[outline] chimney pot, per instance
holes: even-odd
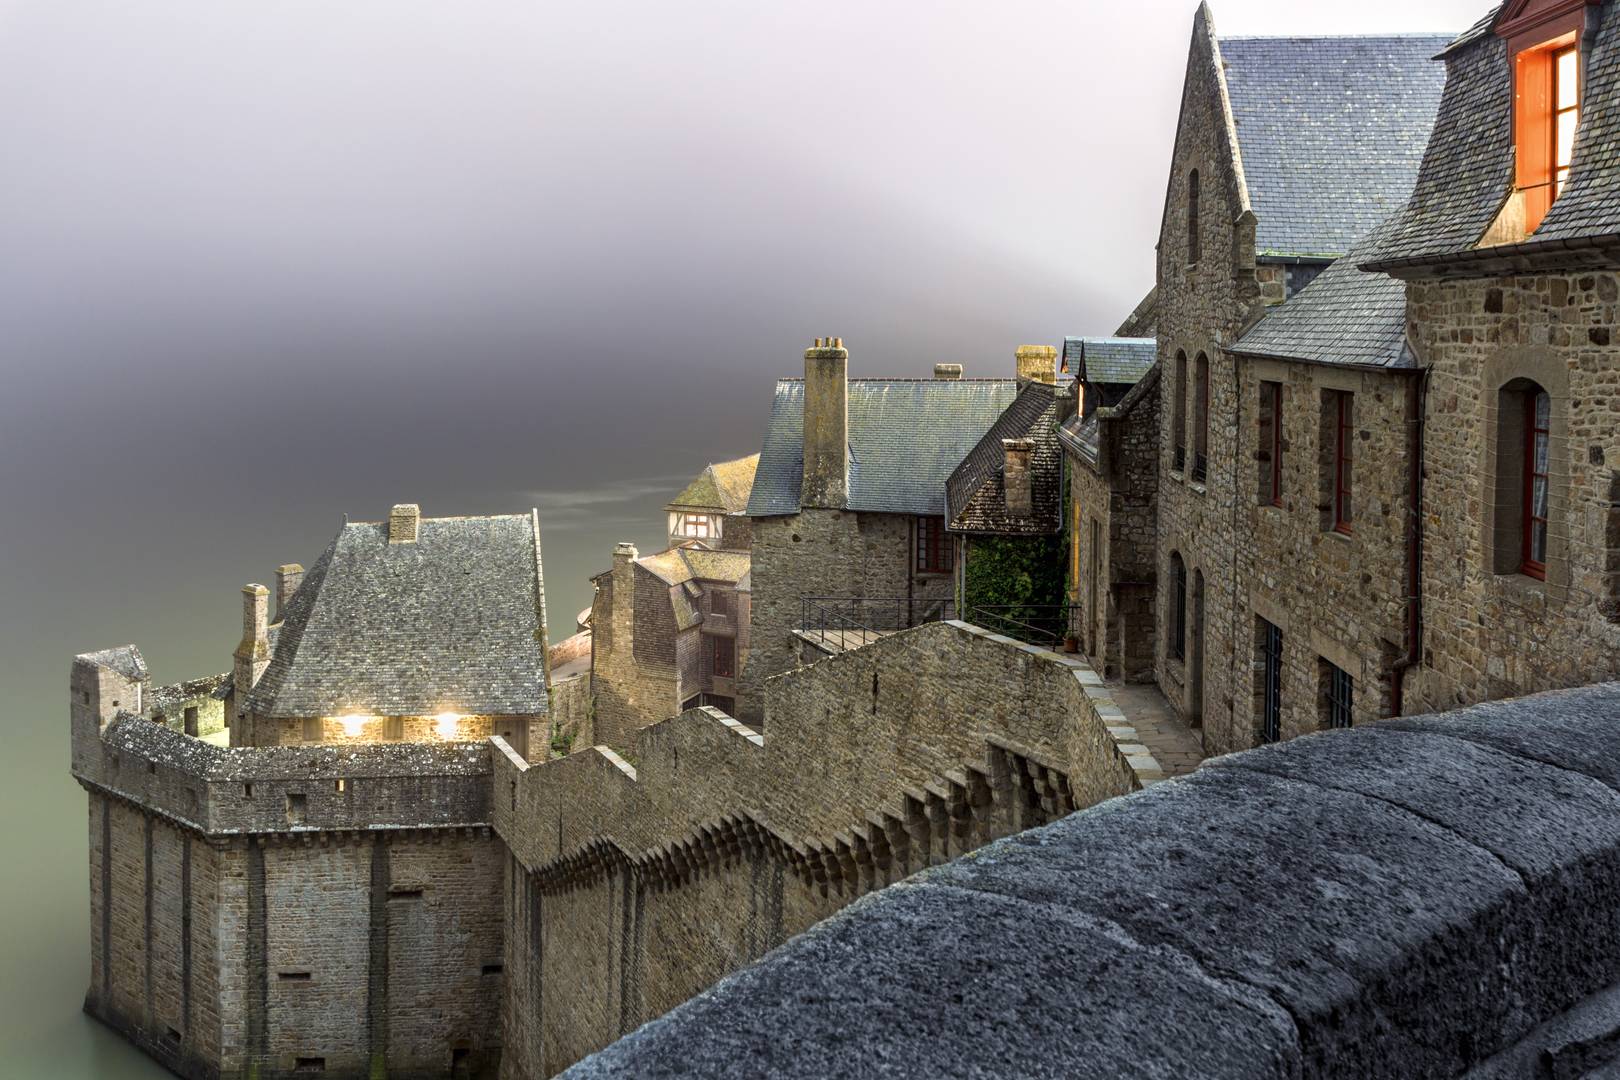
[[[619,542],[615,548],[614,553],[615,561],[625,560],[632,561],[638,558],[638,550],[632,542]]]
[[[1015,353],[1017,378],[1053,385],[1056,381],[1057,350],[1054,346],[1031,345],[1018,346]]]
[[[942,363],[934,365],[934,376],[936,380],[958,381],[962,379],[964,370],[963,365]]]
[[[420,516],[420,508],[418,504],[396,504],[390,512],[388,542],[392,544],[414,542],[418,539]]]
[[[274,622],[279,623],[283,621],[288,604],[300,585],[305,571],[301,564],[291,563],[278,567],[276,573],[276,601]]]

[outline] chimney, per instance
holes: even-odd
[[[305,570],[299,563],[280,565],[276,571],[276,601],[274,622],[279,623],[283,621],[289,602],[301,584]]]
[[[248,584],[242,588],[243,635],[234,655],[233,678],[237,708],[241,709],[247,693],[262,675],[270,660],[268,637],[268,606],[269,590],[260,584]]]
[[[848,481],[848,396],[847,375],[848,355],[841,338],[819,338],[805,354],[803,421],[803,470],[801,506],[841,509],[847,501]]]
[[[964,366],[960,364],[942,364],[934,365],[934,376],[935,380],[954,381],[960,381],[963,377]]]
[[[420,508],[418,504],[396,504],[390,512],[388,542],[392,544],[401,543],[413,543],[417,541],[420,516]]]
[[[1057,350],[1054,346],[1022,345],[1015,350],[1017,378],[1054,385],[1056,381]]]
[[[621,542],[616,545],[613,555],[615,566],[634,561],[638,558],[638,549],[630,542]]]
[[[1035,443],[1031,438],[1002,439],[1004,454],[1003,480],[1006,509],[1009,515],[1016,518],[1030,517],[1033,510],[1030,465]]]

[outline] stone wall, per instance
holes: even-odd
[[[797,515],[754,519],[749,655],[739,683],[738,715],[745,721],[759,723],[764,705],[764,680],[797,667],[798,644],[792,633],[800,626],[804,596],[888,598],[912,598],[920,614],[932,601],[949,602],[955,594],[954,575],[915,573],[914,518],[904,515],[862,513],[806,508]]]
[[[551,742],[554,752],[567,753],[574,749],[596,744],[592,710],[592,678],[588,671],[552,684],[550,696],[551,714]]]
[[[1620,401],[1620,371],[1614,346],[1620,339],[1620,276],[1607,271],[1519,276],[1465,281],[1415,281],[1408,285],[1415,349],[1433,369],[1428,402],[1424,539],[1425,646],[1423,667],[1410,679],[1413,708],[1441,708],[1620,675]],[[1532,379],[1551,396],[1551,489],[1546,579],[1540,582],[1515,571],[1495,535],[1497,513],[1512,514],[1515,492],[1497,495],[1498,472],[1517,463],[1499,462],[1495,436],[1499,423],[1515,421],[1500,412],[1498,392],[1515,379]]]
[[[146,695],[141,681],[92,657],[80,657],[71,676],[74,776],[89,793],[92,964],[85,1008],[184,1077],[291,1076],[319,1069],[339,1075],[445,1075],[456,1062],[476,1077],[498,1069],[500,1041],[502,904],[488,887],[501,874],[500,844],[489,829],[490,768],[487,744],[453,744],[222,748],[199,741],[135,714]]]
[[[1620,1061],[1615,1005],[1620,977],[1620,763],[1620,686],[1612,685],[1313,737],[1217,760],[1189,777],[1087,810],[919,875],[841,912],[756,964],[568,1072],[570,1078],[766,1075],[787,1078],[866,1075],[880,1061],[916,1076],[1228,1077],[1233,1078],[1607,1076]]]
[[[1224,350],[1263,309],[1264,301],[1254,254],[1255,218],[1242,182],[1233,126],[1213,30],[1206,7],[1196,17],[1160,238],[1157,280],[1157,329],[1161,418],[1159,504],[1155,663],[1156,679],[1168,700],[1193,724],[1207,717],[1215,730],[1232,731],[1238,689],[1230,684],[1228,662],[1210,664],[1203,680],[1191,646],[1184,660],[1173,655],[1168,634],[1173,610],[1172,553],[1181,555],[1190,592],[1197,578],[1205,581],[1201,644],[1203,656],[1227,659],[1248,646],[1233,599],[1248,592],[1247,576],[1232,556],[1238,551],[1234,448],[1239,401],[1235,366]],[[1193,476],[1196,418],[1196,358],[1201,354],[1208,359],[1210,391],[1209,461],[1203,482]],[[1189,263],[1188,180],[1195,169],[1200,173],[1199,261]],[[1175,461],[1177,397],[1183,418],[1185,461]],[[1210,750],[1231,749],[1211,743]]]
[[[598,748],[532,767],[503,750],[495,757],[495,827],[513,853],[504,892],[511,926],[528,928],[508,945],[508,963],[526,973],[509,984],[523,1004],[508,1003],[504,1076],[541,1078],[618,1037],[865,893],[1002,836],[1156,780],[1162,774],[1085,664],[958,623],[935,622],[766,682],[765,737],[712,709],[695,710],[639,731],[626,757]]]
[[[643,579],[657,579],[634,563],[637,551],[627,544],[614,553],[613,570],[597,579],[597,590],[593,603],[592,686],[592,738],[603,745],[626,746],[642,726],[679,712],[678,683],[673,654],[673,627],[669,628],[668,657],[643,656],[647,648],[637,640],[636,598]]]

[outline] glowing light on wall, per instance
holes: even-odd
[[[346,737],[357,738],[362,734],[364,724],[367,719],[365,715],[349,714],[337,718]]]
[[[437,734],[443,739],[450,740],[456,737],[460,720],[462,719],[461,715],[453,712],[442,712],[435,717]]]

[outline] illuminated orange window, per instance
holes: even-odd
[[[1515,185],[1523,200],[1525,235],[1534,233],[1567,183],[1580,114],[1581,56],[1579,42],[1587,4],[1584,0],[1520,0],[1507,6],[1497,32],[1507,39],[1514,61],[1514,137],[1516,157]]]

